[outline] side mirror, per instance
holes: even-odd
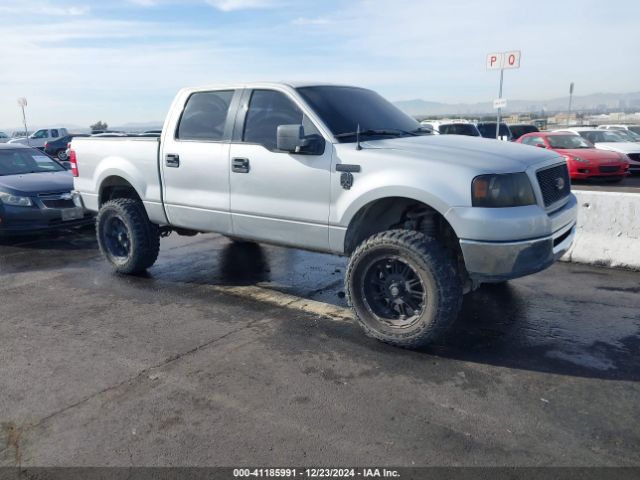
[[[535,147],[543,148],[547,148],[545,144],[539,143],[535,145],[537,146]]]
[[[277,128],[277,149],[286,152],[300,154],[308,154],[317,155],[322,153],[324,149],[324,139],[318,135],[305,136],[304,127],[301,125],[279,125]]]
[[[72,168],[71,163],[68,161],[59,161],[66,170],[71,170]]]

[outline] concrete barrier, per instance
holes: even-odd
[[[574,190],[578,202],[579,208],[576,237],[572,247],[561,260],[567,261],[640,270],[640,193],[627,193]]]

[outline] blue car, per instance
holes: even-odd
[[[63,228],[87,225],[93,223],[93,216],[74,203],[71,193],[73,186],[73,176],[62,165],[39,150],[18,144],[0,144],[0,236],[16,234],[39,233]]]

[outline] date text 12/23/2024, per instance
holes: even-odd
[[[397,478],[400,476],[397,470],[382,468],[281,468],[242,468],[233,470],[233,478],[269,477],[292,478],[298,477],[311,478],[355,478],[359,477],[366,478]]]

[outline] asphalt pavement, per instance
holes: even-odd
[[[634,193],[640,193],[640,175],[635,174],[626,178],[620,182],[613,183],[609,181],[598,180],[588,181],[582,181],[572,180],[572,189],[577,190],[608,191]]]
[[[284,248],[233,243],[216,234],[163,239],[159,261],[145,276],[125,277],[112,273],[99,256],[91,231],[48,238],[3,240],[0,247],[0,465],[63,466],[367,465],[421,466],[426,465],[640,465],[640,273],[561,263],[542,273],[514,281],[505,286],[484,287],[466,297],[460,318],[440,342],[421,351],[406,351],[368,339],[349,317],[342,290],[345,259]]]

